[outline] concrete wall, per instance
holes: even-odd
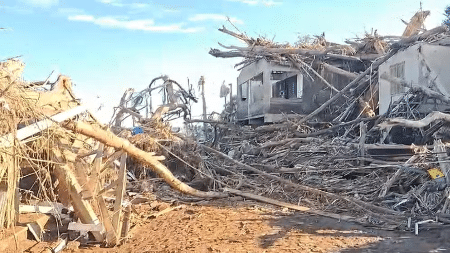
[[[242,69],[240,74],[237,80],[238,84],[237,103],[237,119],[240,120],[251,118],[263,117],[270,109],[270,100],[272,97],[272,85],[278,80],[270,80],[272,71],[288,71],[293,73],[293,75],[300,72],[287,66],[281,66],[277,64],[263,60],[258,60],[258,61]],[[242,96],[240,89],[240,85],[246,82],[249,82],[248,98],[243,101]],[[263,80],[262,84],[249,81],[254,77],[261,73],[263,74]]]
[[[302,75],[297,69],[286,66],[281,66],[277,64],[263,60],[260,60],[242,69],[238,77],[237,110],[237,119],[240,121],[248,119],[264,117],[267,113],[272,114],[289,113],[293,112],[301,114],[306,114],[311,112],[327,101],[330,97],[330,90],[320,79],[313,77],[314,79],[306,75]],[[300,98],[289,99],[279,98],[273,98],[272,93],[272,87],[277,81],[285,79],[297,75],[297,84],[303,87],[299,94]],[[349,78],[332,73],[324,72],[322,74],[326,80],[340,90],[352,81]],[[249,82],[248,95],[247,99],[242,99],[242,95],[240,89],[240,85],[250,80],[262,72],[263,75],[263,84]],[[271,80],[271,75],[272,71],[282,71],[287,73],[280,74],[276,80]],[[337,104],[345,102],[344,100],[336,102]]]
[[[450,96],[450,46],[441,46],[435,45],[423,44],[420,53],[423,58],[420,63],[421,65],[419,71],[421,79],[423,83],[429,83],[433,82],[433,80],[440,92],[447,96]]]
[[[405,63],[405,81],[410,84],[414,85],[418,84],[419,75],[418,70],[419,62],[419,58],[418,51],[419,45],[414,45],[404,50],[399,52],[393,56],[384,63],[379,66],[379,75],[386,73],[390,75],[390,66],[400,63],[404,61]],[[384,114],[388,110],[390,103],[399,99],[402,95],[391,95],[391,83],[383,79],[379,78],[379,115]]]

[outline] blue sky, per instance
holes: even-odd
[[[164,74],[186,86],[188,77],[191,83],[197,84],[201,75],[205,75],[208,111],[221,111],[223,100],[218,97],[220,86],[223,82],[235,84],[238,73],[233,67],[240,59],[216,59],[208,54],[210,47],[219,48],[217,41],[227,45],[239,45],[239,41],[216,30],[223,25],[232,28],[226,20],[227,15],[239,29],[251,36],[263,35],[278,42],[295,42],[298,35],[312,35],[324,32],[329,41],[343,43],[345,39],[363,35],[364,31],[374,28],[382,35],[400,35],[405,26],[400,19],[407,20],[420,8],[420,1],[384,1],[328,0],[306,1],[272,0],[211,0],[189,1],[171,0],[159,1],[109,0],[74,1],[54,0],[21,0],[17,1],[0,1],[0,27],[8,28],[0,33],[0,59],[21,55],[26,65],[25,80],[43,80],[54,70],[54,80],[59,73],[70,76],[75,84],[74,90],[77,96],[94,109],[103,104],[103,109],[97,112],[102,121],[109,119],[112,106],[116,106],[125,89],[131,87],[138,91],[144,89],[154,77]],[[429,29],[440,24],[444,18],[442,13],[447,3],[441,0],[423,0],[423,9],[432,11],[426,24]],[[201,114],[201,104],[194,106],[194,115]]]

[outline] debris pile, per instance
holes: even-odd
[[[204,198],[222,197],[228,195],[220,192],[206,192],[194,189],[179,180],[167,169],[166,165],[183,167],[186,171],[187,165],[174,162],[174,157],[180,157],[198,167],[201,162],[200,156],[190,155],[179,137],[173,134],[166,123],[150,119],[142,127],[146,134],[133,135],[124,128],[115,126],[114,130],[119,130],[117,136],[100,123],[95,118],[76,98],[73,93],[70,78],[60,75],[55,83],[49,81],[29,83],[24,81],[21,76],[24,66],[22,62],[12,59],[0,64],[0,137],[0,223],[4,229],[12,227],[13,231],[18,231],[14,225],[22,225],[33,234],[37,241],[60,238],[54,250],[63,248],[67,241],[76,239],[84,243],[97,242],[109,247],[123,242],[130,228],[131,220],[131,208],[137,195],[127,196],[127,180],[136,180],[136,170],[127,169],[127,165],[132,167],[137,164],[154,172],[171,186],[179,191]],[[20,214],[37,213],[51,215],[57,224],[52,231],[44,231],[47,221],[20,223]],[[4,250],[13,246],[3,243],[0,250]],[[167,155],[168,160],[161,164],[165,157],[161,155]],[[187,163],[189,170],[195,167]]]
[[[330,99],[308,114],[285,118],[284,123],[258,127],[242,127],[216,122],[222,136],[214,143],[223,153],[219,155],[209,147],[211,157],[206,160],[209,167],[220,173],[217,179],[228,187],[258,194],[250,197],[256,199],[262,195],[294,204],[308,206],[312,210],[341,215],[363,224],[385,228],[411,228],[411,222],[433,221],[438,224],[447,224],[448,215],[447,150],[448,114],[432,111],[438,108],[449,108],[447,91],[426,76],[421,83],[412,85],[392,73],[379,72],[379,66],[398,53],[410,47],[424,43],[432,45],[444,45],[449,37],[447,28],[443,26],[421,32],[423,21],[430,12],[418,12],[411,20],[402,36],[379,36],[377,31],[367,34],[364,38],[346,41],[350,46],[326,42],[323,36],[318,36],[311,44],[299,43],[294,46],[274,43],[263,38],[254,39],[242,34],[238,34],[223,28],[218,30],[246,42],[247,47],[224,46],[229,51],[211,50],[210,54],[216,57],[243,57],[244,61],[235,66],[242,68],[261,59],[294,66],[311,78],[322,80],[320,68],[332,69],[336,73],[350,77],[352,81],[340,90],[329,82]],[[379,79],[407,88],[404,93],[391,103],[386,113],[378,117],[378,91],[380,87]],[[331,120],[325,120],[330,113],[336,114]],[[217,163],[217,157],[222,157],[222,162]],[[436,73],[433,80],[439,80]],[[434,71],[428,66],[427,72]]]
[[[144,194],[157,176],[175,190],[186,195],[170,195],[180,201],[195,201],[236,195],[286,208],[386,229],[414,229],[418,234],[418,226],[437,226],[450,223],[450,171],[447,147],[450,115],[445,113],[450,107],[450,99],[439,73],[434,73],[431,64],[422,59],[422,74],[419,85],[404,80],[404,66],[391,68],[389,73],[381,71],[383,63],[417,45],[449,45],[448,27],[444,26],[421,32],[423,21],[429,12],[419,12],[411,20],[402,36],[380,36],[376,31],[366,34],[364,38],[348,41],[348,45],[340,45],[326,41],[324,34],[313,39],[304,38],[293,45],[276,43],[264,38],[253,38],[230,31],[223,27],[220,31],[244,41],[247,47],[223,46],[229,51],[211,50],[210,54],[216,57],[244,57],[236,66],[242,69],[261,59],[296,68],[309,78],[321,80],[329,98],[307,114],[284,118],[276,124],[257,126],[239,125],[234,122],[240,96],[231,96],[222,115],[222,120],[207,119],[203,90],[204,115],[202,120],[191,119],[190,102],[197,102],[191,85],[186,89],[166,76],[157,77],[142,91],[126,90],[108,127],[103,125],[73,96],[70,78],[61,75],[54,84],[48,81],[29,83],[21,79],[24,64],[14,59],[0,63],[0,222],[5,229],[17,224],[19,214],[29,212],[51,214],[59,225],[55,233],[59,239],[56,251],[72,240],[114,246],[125,241],[132,222],[134,205],[150,200]],[[385,80],[392,91],[401,91],[380,116],[382,84]],[[351,80],[340,88],[322,74],[324,69]],[[28,223],[27,227],[39,242],[44,238],[42,224]],[[168,122],[176,118],[183,118],[186,127],[183,132],[175,133]],[[162,91],[162,105],[152,110],[152,92],[158,88]],[[133,129],[123,123],[128,117],[132,119]],[[224,85],[221,97],[227,97],[228,92]],[[204,124],[202,129],[195,127],[198,123]],[[204,86],[203,76],[198,84]],[[159,79],[163,84],[155,86]],[[200,139],[198,131],[204,131]]]

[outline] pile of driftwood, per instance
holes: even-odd
[[[347,41],[349,45],[339,45],[327,42],[323,36],[319,36],[311,43],[281,44],[262,38],[255,39],[223,28],[218,30],[243,41],[247,47],[226,46],[220,45],[229,51],[213,49],[209,53],[216,57],[241,57],[245,59],[235,66],[242,67],[261,59],[297,67],[306,75],[322,80],[331,90],[331,98],[308,115],[286,118],[285,122],[256,128],[235,125],[218,121],[205,123],[211,124],[217,133],[214,141],[209,145],[201,145],[204,151],[204,166],[209,172],[212,186],[234,194],[290,208],[390,229],[411,227],[413,221],[418,225],[424,222],[449,223],[448,160],[446,146],[449,115],[441,112],[419,113],[417,109],[429,98],[448,103],[448,98],[432,88],[407,86],[409,90],[401,99],[391,105],[387,114],[377,116],[377,77],[402,84],[403,80],[378,72],[378,66],[402,49],[410,46],[419,41],[434,42],[445,42],[448,37],[447,28],[443,26],[422,32],[423,21],[430,12],[420,11],[412,18],[402,36],[381,36],[375,31],[362,38]],[[321,67],[347,76],[353,80],[339,91],[320,74]],[[320,114],[334,105],[336,110],[327,110],[337,114],[331,122],[321,122]]]

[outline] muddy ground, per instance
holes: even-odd
[[[127,242],[117,248],[103,248],[99,246],[81,246],[77,247],[72,244],[63,252],[81,252],[85,253],[108,252],[255,252],[445,252],[450,250],[450,228],[422,230],[417,237],[412,232],[398,231],[387,231],[365,227],[355,224],[328,218],[284,210],[254,202],[235,201],[226,203],[223,200],[198,204],[191,204],[165,203],[159,201],[141,205],[135,209],[139,213],[136,217],[137,224],[132,228],[130,236]],[[181,208],[155,218],[148,215],[180,204]],[[28,248],[25,252],[40,252],[46,245],[41,243]]]

